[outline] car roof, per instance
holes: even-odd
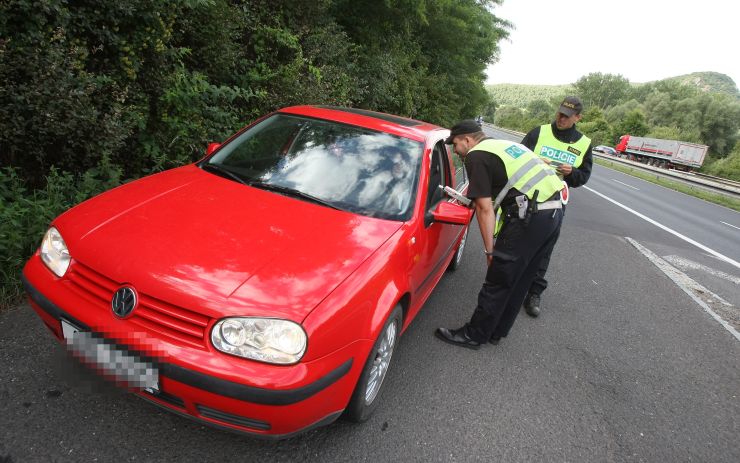
[[[335,121],[379,131],[385,132],[395,135],[420,141],[425,141],[435,131],[444,131],[437,136],[447,136],[448,130],[439,126],[425,122],[384,113],[361,109],[334,106],[314,105],[304,105],[283,108],[277,112],[285,113]]]

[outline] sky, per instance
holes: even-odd
[[[487,68],[487,84],[506,83],[556,85],[569,84],[590,73],[619,74],[633,83],[643,83],[698,72],[718,72],[728,75],[740,86],[740,13],[734,0],[504,0],[503,4],[494,8],[494,15],[515,24],[509,38],[500,42],[500,60]]]

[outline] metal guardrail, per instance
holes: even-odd
[[[593,156],[626,165],[647,172],[656,174],[656,177],[663,177],[689,184],[710,192],[717,193],[733,198],[740,199],[740,182],[736,182],[732,180],[715,177],[704,174],[692,173],[688,173],[650,166],[635,161],[593,152]],[[518,137],[520,141],[526,135],[520,132],[501,128],[489,123],[484,122],[482,126]]]
[[[489,123],[485,122],[483,122],[482,126],[495,130],[510,134],[511,135],[518,136],[520,139],[524,137],[525,133],[522,133],[517,131],[501,128]]]
[[[701,173],[695,171],[694,175],[718,183],[726,185],[740,189],[740,182],[732,180]]]
[[[625,165],[656,175],[656,177],[663,177],[689,184],[710,192],[717,193],[733,198],[740,199],[740,187],[731,184],[736,182],[729,180],[730,184],[705,178],[694,173],[688,173],[665,169],[651,166],[637,162],[613,156],[596,153],[592,153],[596,157]]]

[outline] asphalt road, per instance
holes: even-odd
[[[740,212],[693,197],[599,165],[594,165],[592,175],[587,185],[582,188],[572,190],[576,195],[596,195],[581,210],[588,219],[579,224],[584,227],[596,227],[623,237],[630,237],[641,243],[714,294],[733,305],[735,315],[740,307]],[[519,142],[523,136],[486,127],[488,135]],[[627,208],[633,211],[624,215]]]
[[[552,260],[541,316],[535,320],[522,313],[510,334],[501,344],[471,351],[444,344],[432,335],[437,326],[458,327],[471,316],[486,266],[478,229],[472,228],[460,270],[446,275],[397,347],[376,414],[361,425],[339,422],[283,442],[266,442],[209,428],[168,413],[99,381],[69,361],[27,305],[0,314],[0,368],[0,462],[51,461],[425,461],[691,461],[740,462],[740,361],[740,341],[701,307],[637,249],[627,237],[674,264],[693,262],[698,266],[684,266],[685,273],[737,308],[740,269],[597,195],[594,190],[635,209],[645,204],[637,191],[617,183],[614,179],[661,197],[641,213],[736,261],[740,234],[708,228],[711,217],[740,227],[738,213],[711,211],[709,203],[694,203],[681,194],[664,190],[656,193],[634,179],[596,165],[588,188],[573,189],[559,243]],[[689,219],[674,218],[684,211]],[[705,225],[695,218],[707,217]]]
[[[681,234],[701,243],[712,243],[711,249],[736,262],[740,261],[740,214],[734,210],[674,191],[638,178],[633,177],[615,170],[596,165],[598,173],[587,186],[653,219]],[[716,255],[717,260],[725,260]]]

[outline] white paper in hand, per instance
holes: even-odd
[[[450,197],[456,200],[462,204],[466,206],[470,206],[471,200],[466,197],[456,190],[448,186],[444,186],[440,185],[440,188]]]

